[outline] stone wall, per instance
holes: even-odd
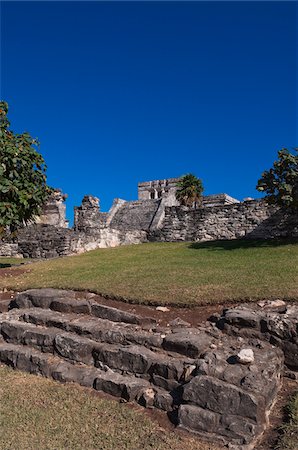
[[[191,241],[224,240],[244,238],[259,239],[268,239],[276,237],[298,237],[298,224],[297,215],[287,213],[276,207],[267,205],[264,201],[250,201],[239,203],[205,207],[195,210],[180,206],[167,207],[163,203],[166,199],[131,202],[116,200],[109,214],[99,212],[98,199],[91,197],[85,197],[81,207],[76,208],[76,217],[74,229],[70,229],[44,224],[37,224],[26,227],[19,232],[17,242],[10,242],[2,243],[0,247],[0,255],[7,256],[14,256],[21,253],[24,257],[39,258],[48,258],[69,255],[99,248],[112,247],[125,244],[135,244],[148,241]]]
[[[115,199],[109,213],[101,213],[98,198],[91,196],[84,196],[81,206],[74,208],[74,225],[73,229],[66,228],[64,196],[59,190],[55,192],[44,209],[44,215],[40,216],[39,223],[26,227],[19,231],[17,239],[9,240],[0,244],[0,256],[13,256],[20,255],[33,258],[47,258],[79,253],[97,248],[112,247],[124,244],[139,243],[149,241],[191,241],[224,240],[244,238],[267,239],[278,237],[298,237],[298,223],[297,214],[291,214],[267,203],[259,200],[248,200],[241,203],[237,200],[225,194],[219,194],[203,197],[203,207],[195,210],[175,205],[173,198],[176,179],[159,181],[139,184],[139,197],[149,194],[151,189],[159,187],[163,189],[167,188],[171,195],[162,194],[160,198],[126,202],[125,200]]]
[[[23,256],[19,254],[19,250],[18,245],[17,243],[7,242],[1,242],[0,240],[0,256],[13,257],[18,257]]]
[[[74,230],[88,233],[108,227],[114,229],[130,231],[135,230],[151,231],[162,228],[165,216],[166,207],[178,206],[175,196],[177,179],[170,179],[168,180],[159,180],[139,184],[139,195],[140,199],[136,201],[127,201],[120,199],[115,199],[109,213],[104,213],[100,212],[99,199],[92,196],[84,196],[81,206],[74,208]],[[203,197],[203,206],[207,207],[228,205],[239,203],[239,201],[225,194],[217,194]],[[147,199],[150,193],[150,189],[157,189],[159,185],[159,189],[168,189],[162,192],[161,197],[156,199]]]
[[[18,235],[18,245],[19,251],[24,257],[37,258],[51,258],[71,254],[77,238],[76,234],[73,230],[65,228],[58,228],[52,225],[40,224],[36,224],[23,228]]]
[[[18,252],[25,257],[36,258],[52,258],[81,253],[98,248],[112,247],[129,244],[135,244],[147,241],[147,233],[137,230],[125,231],[108,228],[94,229],[87,232],[77,231],[72,229],[58,228],[51,225],[36,224],[24,228],[19,233],[16,248]],[[13,255],[4,255],[7,256],[15,256]]]
[[[267,204],[263,201],[254,200],[241,203],[209,207],[205,207],[195,210],[182,207],[169,207],[165,208],[165,216],[162,228],[154,231],[150,233],[150,240],[173,241],[198,241],[247,238],[258,239],[268,239],[276,237],[298,237],[298,222],[297,215],[288,213],[274,206]]]

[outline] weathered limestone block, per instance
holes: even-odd
[[[122,375],[113,373],[107,372],[105,377],[103,376],[96,378],[94,388],[100,390],[117,397],[122,397],[128,401],[132,401],[136,399],[144,389],[148,389],[151,385],[147,381],[139,378],[135,378],[123,377]]]
[[[134,324],[149,324],[153,325],[156,324],[156,320],[147,317],[143,317],[124,311],[111,307],[104,305],[99,304],[93,301],[91,307],[91,312],[94,316],[113,321],[118,322],[122,322]]]
[[[156,320],[149,317],[144,317],[124,311],[89,300],[76,298],[76,293],[73,291],[47,288],[48,289],[31,289],[17,295],[12,303],[12,307],[23,308],[27,308],[34,307],[50,309],[61,312],[70,313],[90,314],[100,318],[112,321],[143,325],[156,325]]]
[[[45,288],[41,289],[31,289],[17,294],[11,303],[11,308],[19,308],[21,309],[34,307],[41,308],[49,309],[52,302],[57,299],[65,297],[71,299],[70,303],[75,300],[75,295],[76,295],[74,291],[49,288]]]
[[[184,386],[183,395],[183,399],[185,402],[197,405],[205,409],[222,414],[224,412],[229,415],[235,415],[249,418],[256,422],[259,420],[265,420],[264,415],[265,413],[264,408],[263,399],[259,400],[255,395],[226,382],[209,376],[200,375],[195,377],[188,383]]]
[[[112,322],[107,320],[94,317],[82,316],[78,317],[75,313],[63,313],[55,311],[32,308],[31,309],[19,310],[20,314],[20,320],[37,325],[51,327],[55,327],[69,332],[73,332],[81,336],[89,338],[99,342],[104,342],[112,344],[127,344],[131,343],[145,346],[146,347],[160,347],[163,339],[160,332],[150,332],[143,330],[141,326],[118,322]]]
[[[249,342],[226,337],[217,348],[205,353],[197,362],[196,376],[183,386],[182,403],[179,407],[178,416],[180,426],[196,432],[210,438],[234,445],[238,448],[253,448],[256,441],[265,429],[268,422],[268,414],[276,398],[277,393],[281,385],[281,376],[283,368],[283,356],[281,351],[267,343],[256,340]],[[254,361],[247,365],[239,363],[237,355],[243,345],[251,344],[251,349],[254,354]]]
[[[91,310],[90,303],[86,300],[64,298],[56,298],[50,303],[50,308],[55,311],[67,313],[87,314],[91,314]]]
[[[94,354],[95,364],[98,368],[102,363],[114,369],[126,371],[133,373],[143,374],[146,373],[151,365],[151,351],[149,350],[134,346],[121,347],[117,346],[102,344],[104,345],[98,345],[94,350]]]
[[[253,448],[256,437],[260,435],[264,428],[253,421],[243,417],[226,414],[224,416],[199,407],[191,405],[181,405],[179,409],[179,422],[181,427],[196,432],[205,437],[213,436],[213,439],[224,444],[229,444],[229,448]],[[231,443],[236,446],[232,447]]]
[[[163,341],[163,347],[164,349],[182,354],[192,358],[197,358],[209,348],[210,344],[213,340],[212,336],[208,335],[206,332],[196,329],[188,329],[169,334],[165,337]]]
[[[70,334],[65,333],[63,334],[57,334],[54,340],[54,347],[56,352],[61,356],[70,360],[81,362],[88,365],[93,365],[94,361],[92,356],[94,346],[91,340]]]

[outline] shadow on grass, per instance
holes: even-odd
[[[0,269],[5,268],[13,267],[12,266],[12,264],[6,263],[0,263]]]
[[[230,240],[223,240],[200,242],[194,242],[189,245],[189,248],[194,249],[206,249],[215,251],[224,250],[230,250],[250,248],[254,248],[277,247],[292,244],[298,244],[298,238],[278,238],[274,239],[269,239],[265,240],[261,239],[252,239]]]

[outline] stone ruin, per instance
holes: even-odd
[[[0,256],[21,256],[35,258],[49,258],[78,253],[98,248],[152,241],[199,241],[226,239],[269,239],[277,237],[298,237],[298,220],[297,215],[268,204],[261,200],[248,200],[241,202],[226,194],[203,196],[202,208],[194,209],[179,206],[175,196],[178,178],[138,183],[138,201],[129,201],[115,199],[109,212],[101,212],[98,198],[91,196],[84,196],[81,206],[74,208],[74,225],[72,229],[67,228],[64,200],[66,196],[57,190],[45,206],[43,212],[34,225],[20,229],[16,242],[4,242],[0,244]]]
[[[51,195],[48,200],[46,204],[43,206],[41,214],[35,220],[36,223],[50,225],[54,226],[58,228],[68,228],[69,223],[66,219],[66,208],[65,201],[67,197],[67,194],[63,194],[60,189],[56,189]]]
[[[254,307],[249,305],[224,310],[223,314],[211,317],[204,325],[191,326],[178,318],[163,326],[155,319],[105,305],[93,294],[51,289],[29,290],[19,294],[7,304],[8,311],[0,314],[0,362],[15,368],[63,382],[73,382],[99,390],[128,402],[133,401],[145,407],[162,409],[174,424],[209,440],[240,450],[254,449],[268,425],[271,411],[282,383],[283,369],[297,376],[298,364],[298,306],[273,302]]]

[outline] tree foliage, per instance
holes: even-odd
[[[190,207],[194,206],[195,208],[201,205],[202,201],[202,196],[203,188],[202,181],[193,174],[189,173],[181,177],[177,185],[176,198],[180,203],[182,205]]]
[[[287,208],[298,210],[298,147],[293,150],[297,153],[295,154],[291,153],[288,149],[282,148],[278,153],[278,159],[273,164],[272,168],[262,173],[262,177],[259,179],[256,187],[258,191],[266,193],[265,199],[271,204],[275,204]]]
[[[8,229],[13,230],[24,225],[33,220],[34,216],[38,215],[40,211],[40,207],[44,204],[51,190],[46,183],[46,166],[43,157],[38,152],[39,144],[37,140],[32,138],[29,133],[25,132],[21,134],[17,134],[10,130],[10,124],[7,117],[8,109],[8,105],[5,101],[0,101],[0,232]]]

